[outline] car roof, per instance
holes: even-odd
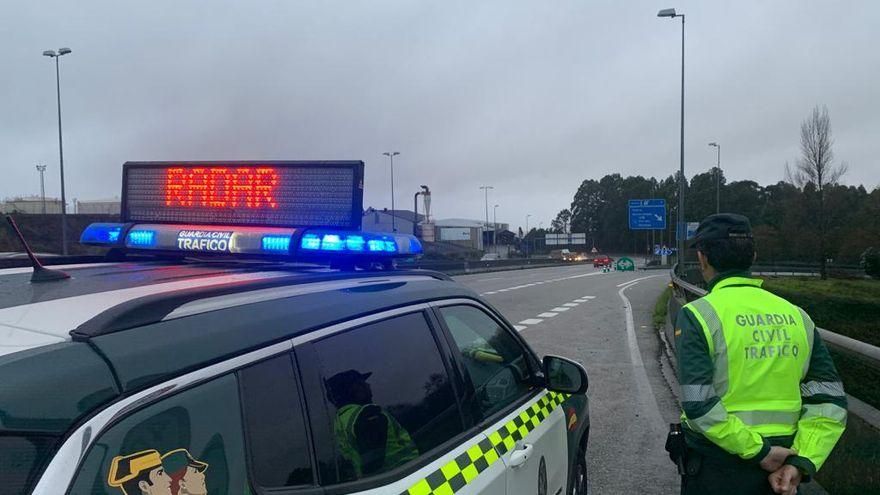
[[[0,269],[0,373],[11,387],[0,387],[0,430],[61,434],[92,410],[118,397],[213,363],[323,327],[387,309],[445,298],[477,298],[476,294],[439,273],[417,270],[363,271],[348,272],[313,266],[273,263],[171,262],[167,261],[83,264],[59,267],[72,276],[67,281],[29,283],[30,269]]]

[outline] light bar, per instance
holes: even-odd
[[[124,225],[117,223],[92,223],[81,233],[80,242],[87,245],[114,245],[119,243],[120,238]]]
[[[418,239],[410,235],[371,233],[364,232],[352,233],[321,230],[323,231],[309,231],[300,238],[300,253],[304,254],[309,253],[316,254],[321,253],[331,256],[335,253],[343,254],[386,257],[391,256],[410,256],[422,253],[422,247]]]
[[[335,258],[362,259],[384,259],[422,254],[422,247],[418,239],[410,235],[373,233],[323,229],[317,230],[287,229],[268,227],[151,224],[121,224],[95,223],[86,228],[81,237],[82,244],[111,247],[115,246],[128,248],[133,251],[156,251],[195,254],[258,255],[285,256],[293,260],[331,260]]]
[[[363,205],[363,161],[298,162],[271,161],[266,162],[128,162],[123,165],[122,221],[126,223],[179,224],[296,228],[315,227],[357,231],[361,225]]]

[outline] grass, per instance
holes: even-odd
[[[859,280],[837,279],[821,280],[813,278],[781,278],[767,277],[765,281],[764,288],[802,307],[812,318],[819,327],[880,347],[880,280]]]
[[[668,302],[672,294],[671,288],[667,287],[660,295],[656,301],[653,313],[653,322],[655,329],[660,330],[665,326],[668,308]]]

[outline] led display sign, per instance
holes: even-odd
[[[252,225],[282,227],[326,227],[359,230],[361,223],[363,192],[363,161],[334,162],[127,162],[123,168],[122,218],[124,222],[140,222],[208,225]],[[230,239],[197,236],[198,231],[193,231],[177,240],[189,249],[208,251],[226,251]]]

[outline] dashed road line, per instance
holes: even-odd
[[[526,329],[528,327],[524,325],[514,325],[514,329],[518,332],[519,332]]]
[[[550,318],[554,317],[558,315],[558,313],[554,312],[546,312],[536,315],[539,317],[546,318]]]
[[[561,306],[570,307],[576,307],[580,304],[579,303],[569,302],[570,303],[565,303]]]
[[[528,319],[520,321],[519,324],[524,325],[535,325],[542,322],[544,320],[536,318],[530,318],[532,319]]]
[[[554,307],[556,308],[552,308],[551,311],[558,312],[562,312],[567,311],[571,309],[570,307]]]

